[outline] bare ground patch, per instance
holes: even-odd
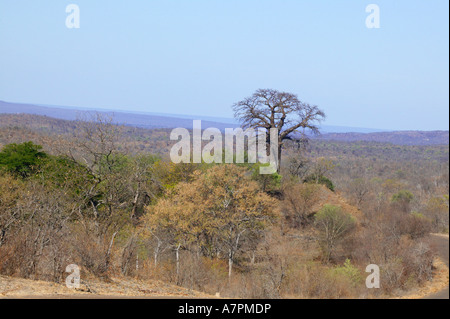
[[[0,298],[57,298],[61,297],[82,298],[98,298],[104,296],[118,298],[122,297],[127,298],[137,297],[152,298],[212,298],[213,296],[173,285],[164,283],[160,281],[144,281],[136,279],[113,279],[109,282],[97,280],[89,280],[89,282],[82,282],[80,289],[69,289],[64,284],[42,281],[37,281],[26,279],[0,276]]]

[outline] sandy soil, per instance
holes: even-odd
[[[110,283],[97,280],[89,280],[87,283],[82,281],[80,289],[69,289],[63,284],[41,281],[37,281],[25,279],[0,276],[0,298],[129,298],[133,297],[144,298],[212,298],[212,296],[199,292],[157,281],[143,281],[135,279],[112,279]]]

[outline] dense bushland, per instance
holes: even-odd
[[[361,149],[359,144],[345,144],[343,149],[314,144],[302,149],[287,143],[280,175],[260,176],[252,165],[173,164],[166,159],[164,154],[150,155],[134,142],[129,128],[121,128],[101,119],[77,123],[76,128],[58,129],[58,133],[33,131],[37,139],[1,136],[3,146],[0,150],[0,274],[64,282],[66,265],[74,263],[82,267],[84,279],[94,276],[106,279],[124,276],[163,280],[190,288],[224,296],[258,298],[268,297],[341,298],[395,293],[424,283],[431,278],[433,252],[426,238],[430,232],[448,231],[448,162],[439,155],[432,161],[414,156],[416,148],[407,146],[385,151],[390,154],[403,150],[410,155],[386,156],[373,154],[366,148],[353,153],[352,148]],[[365,266],[377,263],[381,269],[381,290],[365,289]],[[9,128],[10,132],[23,132],[21,128]]]

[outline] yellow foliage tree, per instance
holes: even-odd
[[[177,266],[179,266],[179,257],[178,250],[182,247],[187,247],[192,244],[197,244],[202,251],[211,256],[223,253],[227,255],[229,267],[229,276],[231,276],[234,260],[243,240],[252,233],[263,229],[273,221],[278,215],[275,200],[260,190],[257,183],[251,180],[246,169],[231,164],[229,165],[217,165],[204,172],[198,171],[194,172],[192,181],[188,183],[182,182],[178,184],[162,199],[154,206],[148,208],[148,213],[144,220],[147,228],[153,231],[162,228],[172,233],[177,253]]]

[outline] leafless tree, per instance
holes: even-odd
[[[267,141],[270,141],[270,129],[274,128],[278,129],[278,171],[279,173],[283,141],[288,139],[304,137],[307,130],[316,135],[319,131],[318,125],[325,117],[325,113],[315,105],[311,105],[300,101],[296,95],[271,89],[258,89],[252,96],[234,104],[233,108],[235,113],[235,117],[239,119],[243,128],[251,128],[255,129],[262,128],[266,130],[267,134]]]
[[[308,226],[312,220],[311,219],[314,213],[313,208],[319,198],[319,194],[320,186],[313,184],[298,184],[285,186],[284,195],[284,199],[281,207],[286,219],[289,221],[290,225],[296,228]]]
[[[358,178],[353,180],[348,184],[347,189],[349,194],[354,200],[358,208],[362,208],[361,207],[362,204],[369,194],[371,189],[371,186],[365,178]]]

